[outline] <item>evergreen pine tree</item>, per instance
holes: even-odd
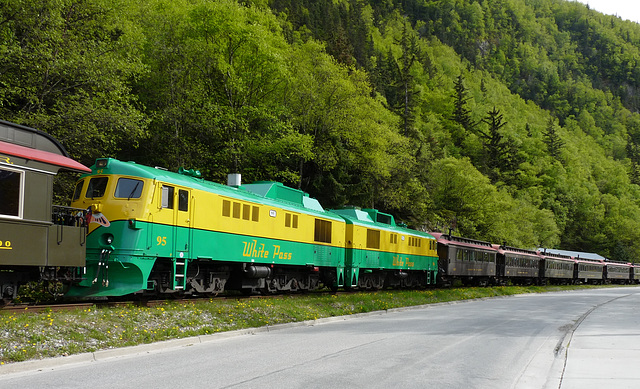
[[[464,79],[461,73],[454,83],[454,110],[452,119],[463,127],[466,131],[471,131],[475,126],[472,120],[470,111],[467,107],[467,101],[470,99],[467,95],[467,91],[464,85]]]
[[[544,141],[547,146],[549,154],[559,161],[561,157],[560,152],[564,144],[556,130],[555,124],[555,120],[552,118],[550,118],[547,127],[543,133]]]
[[[512,178],[518,167],[519,163],[518,151],[516,145],[510,140],[505,138],[501,133],[501,129],[508,123],[504,121],[502,113],[494,107],[481,122],[488,125],[487,131],[477,127],[476,131],[483,141],[486,155],[484,163],[486,168],[486,173],[494,183],[501,179],[507,182]]]

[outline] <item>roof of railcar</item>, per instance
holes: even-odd
[[[604,261],[594,260],[575,259],[575,262],[579,263],[583,264],[582,263],[598,265],[605,266],[606,263]]]
[[[511,253],[524,255],[531,256],[539,257],[539,253],[536,251],[518,248],[502,245],[494,245],[498,251],[498,252],[502,254],[507,253]]]
[[[353,206],[348,206],[338,209],[331,209],[329,211],[337,214],[344,218],[348,224],[351,224],[392,231],[398,233],[409,234],[422,237],[429,239],[435,239],[431,234],[421,231],[415,230],[396,224],[393,216],[379,211],[375,209],[363,209]]]
[[[545,259],[552,259],[564,261],[576,262],[577,261],[573,257],[560,254],[546,252],[540,252],[540,256]]]
[[[216,193],[230,198],[279,207],[297,212],[320,215],[325,218],[343,221],[343,219],[323,208],[316,199],[310,197],[305,193],[299,190],[287,187],[280,183],[274,182],[259,182],[255,184],[242,185],[238,187],[224,185],[188,175],[169,171],[165,169],[146,166],[132,162],[126,162],[110,158],[104,158],[97,161],[107,161],[106,167],[101,169],[101,174],[112,174],[151,179],[186,187]],[[95,164],[91,167],[94,172],[98,169]]]
[[[538,251],[543,252],[560,255],[572,257],[576,259],[599,260],[606,260],[606,258],[599,255],[595,253],[580,252],[576,251],[563,250],[544,248],[538,248]]]
[[[41,131],[32,128],[9,122],[0,120],[0,154],[44,163],[66,169],[82,172],[90,172],[89,168],[81,164],[70,158],[68,153],[60,143],[50,135]]]
[[[436,232],[429,233],[436,238],[440,244],[448,245],[452,245],[473,248],[486,250],[493,251],[498,251],[491,243],[483,241],[466,238],[447,234]]]
[[[629,263],[613,262],[604,262],[604,264],[608,267],[624,267],[628,268],[633,266],[633,265]]]

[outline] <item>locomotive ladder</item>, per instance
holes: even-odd
[[[181,259],[174,261],[174,271],[173,290],[184,290],[186,285],[186,272],[187,268],[186,259]]]

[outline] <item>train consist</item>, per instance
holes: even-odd
[[[266,293],[313,290],[322,285],[334,289],[341,288],[424,287],[435,284],[437,272],[436,241],[431,235],[396,225],[393,216],[371,209],[348,208],[331,211],[325,210],[318,202],[301,191],[274,182],[222,185],[203,180],[197,171],[181,170],[177,173],[114,159],[97,159],[91,174],[80,178],[73,197],[72,207],[88,209],[90,222],[87,238],[87,277],[69,290],[68,295],[86,297],[127,295],[132,293],[151,294],[217,294],[228,289]]]
[[[454,236],[450,234],[432,233],[438,242],[439,270],[439,285],[451,285],[455,280],[459,280],[465,285],[485,286],[490,285],[506,285],[508,281],[515,285],[567,284],[586,283],[594,284],[613,283],[625,284],[640,283],[640,265],[593,259],[582,259],[578,256],[572,256],[548,252],[546,250],[536,251],[527,250]]]
[[[198,171],[181,169],[177,173],[105,157],[98,159],[90,169],[72,160],[61,145],[45,133],[7,122],[0,122],[0,293],[3,300],[14,299],[19,284],[36,279],[62,282],[69,287],[67,296],[85,298],[135,295],[214,295],[231,289],[249,293],[271,293],[314,290],[322,287],[351,289],[414,288],[453,284],[457,279],[466,285],[503,285],[509,282],[514,284],[636,282],[640,279],[640,266],[602,261],[596,261],[496,245],[446,234],[420,232],[396,223],[393,216],[376,210],[353,207],[327,210],[303,192],[275,182],[258,182],[242,186],[236,176],[231,176],[227,186],[203,180]],[[52,206],[52,177],[61,169],[84,173],[76,184],[71,207]]]

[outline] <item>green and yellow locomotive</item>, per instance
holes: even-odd
[[[76,186],[72,206],[89,210],[89,231],[87,239],[87,266],[85,280],[69,291],[68,296],[120,296],[134,293],[153,294],[216,294],[228,289],[266,293],[315,289],[322,285],[335,289],[342,287],[425,286],[435,282],[436,262],[435,240],[430,235],[395,226],[392,217],[373,210],[348,210],[326,211],[318,202],[303,192],[275,182],[261,182],[245,185],[236,182],[226,186],[203,180],[197,171],[181,170],[177,173],[113,159],[98,159],[89,175],[83,176]],[[376,254],[378,260],[361,263],[355,260],[357,247],[364,247],[364,256]],[[370,248],[371,238],[368,234],[383,236],[389,241]],[[367,215],[368,220],[358,221],[359,216]]]
[[[374,209],[361,209],[354,207],[350,207],[333,211],[344,218],[347,224],[346,234],[346,255],[345,264],[347,281],[346,288],[355,287],[362,289],[380,289],[386,287],[417,288],[435,284],[437,272],[437,262],[436,241],[433,236],[423,232],[408,229],[396,224],[393,216]]]

